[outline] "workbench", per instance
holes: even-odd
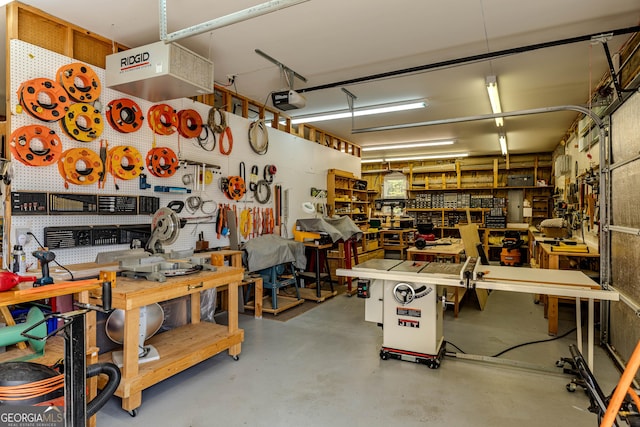
[[[202,271],[191,275],[168,277],[166,282],[159,282],[122,277],[118,278],[117,285],[112,291],[112,307],[125,310],[122,379],[115,395],[122,398],[122,408],[135,415],[142,402],[142,391],[188,368],[225,350],[237,360],[241,351],[241,344],[244,339],[244,331],[238,328],[238,287],[242,282],[244,274],[242,267],[221,266],[215,271]],[[139,326],[140,307],[189,295],[191,299],[191,323],[154,336],[145,342],[158,350],[161,359],[142,364],[138,364]],[[228,326],[205,322],[200,322],[200,291],[227,286],[228,312]],[[112,360],[111,352],[100,355],[100,361],[108,362]]]
[[[407,249],[407,260],[422,259],[422,256],[425,256],[427,260],[431,261],[430,257],[441,258],[446,258],[451,260],[456,263],[461,263],[461,256],[464,252],[464,244],[457,239],[457,241],[453,241],[448,244],[444,241],[427,242],[427,246],[422,249],[418,249],[417,247],[413,246]],[[428,244],[433,243],[433,246]]]

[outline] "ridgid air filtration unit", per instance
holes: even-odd
[[[112,89],[153,102],[163,101],[212,93],[214,86],[214,71],[213,62],[175,43],[167,43],[160,41],[147,45],[106,56],[106,86]]]

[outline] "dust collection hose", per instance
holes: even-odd
[[[86,377],[89,378],[102,374],[108,375],[108,381],[105,387],[100,391],[98,393],[94,399],[87,403],[86,412],[88,418],[94,415],[102,408],[115,392],[121,380],[121,373],[119,369],[115,364],[106,362],[107,363],[98,363],[87,366]]]

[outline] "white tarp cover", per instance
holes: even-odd
[[[318,232],[322,232],[328,234],[334,243],[341,240],[345,241],[355,236],[355,240],[360,240],[363,234],[361,230],[350,217],[344,216],[338,216],[334,217],[317,218],[305,219],[298,219],[296,224],[300,227],[301,231]]]
[[[246,252],[247,270],[253,272],[281,264],[293,262],[296,268],[305,270],[307,261],[303,243],[288,239],[275,235],[269,234],[250,239],[244,244],[243,248]]]

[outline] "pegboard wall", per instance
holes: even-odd
[[[35,78],[47,78],[56,81],[56,72],[60,67],[78,61],[19,40],[10,40],[10,75],[11,131],[30,124],[39,124],[55,131],[62,141],[63,151],[72,148],[88,148],[99,154],[101,141],[107,142],[109,148],[125,145],[135,147],[144,158],[155,142],[156,147],[169,147],[183,159],[220,166],[209,170],[213,175],[212,183],[207,185],[198,184],[199,169],[195,166],[183,165],[172,177],[160,178],[144,170],[150,188],[141,190],[138,178],[127,180],[116,180],[109,174],[102,189],[97,184],[65,186],[65,181],[54,164],[47,166],[28,166],[16,160],[12,161],[13,174],[11,192],[34,192],[76,194],[89,194],[101,196],[151,196],[159,198],[161,207],[173,201],[185,202],[188,196],[199,196],[202,200],[216,202],[205,205],[205,211],[188,212],[185,208],[178,216],[187,219],[187,223],[168,250],[185,250],[194,248],[197,237],[202,232],[211,248],[226,246],[230,243],[227,237],[217,238],[212,208],[224,203],[234,205],[239,213],[244,208],[274,208],[273,185],[280,185],[288,197],[288,223],[282,225],[289,231],[296,219],[310,216],[302,211],[302,203],[310,200],[310,187],[326,188],[326,172],[331,167],[360,174],[360,159],[283,132],[267,127],[269,143],[267,152],[262,155],[255,153],[249,143],[248,130],[252,120],[225,113],[233,138],[233,147],[228,155],[221,154],[219,139],[213,151],[205,151],[196,140],[180,137],[177,132],[167,136],[155,135],[147,123],[146,114],[153,103],[106,88],[104,70],[91,66],[100,79],[102,86],[100,99],[93,105],[100,110],[104,126],[103,133],[91,142],[80,142],[67,136],[58,122],[42,122],[24,112],[20,113],[17,91],[22,82]],[[45,227],[98,226],[133,224],[151,224],[151,215],[92,214],[53,215],[12,215],[10,233],[12,245],[17,242],[16,229],[28,229],[43,243]],[[219,183],[221,177],[238,175],[241,162],[245,163],[245,176],[248,181],[252,166],[257,166],[261,176],[266,165],[274,165],[278,168],[270,187],[272,195],[266,204],[258,204],[252,192],[248,192],[239,202],[231,202],[221,191]],[[109,102],[119,98],[131,98],[141,107],[145,117],[142,127],[134,133],[121,133],[112,128],[105,116],[104,111]],[[57,260],[63,265],[94,261],[99,252],[127,249],[129,245],[109,245],[55,250]],[[195,109],[206,123],[210,107],[187,99],[164,101],[177,111],[185,109]],[[154,186],[181,187],[191,190],[190,194],[154,192]],[[30,255],[39,245],[31,238],[25,248],[27,263],[35,265],[36,260]],[[188,173],[197,178],[187,185],[183,179]],[[4,246],[5,260],[9,263],[11,248]]]

